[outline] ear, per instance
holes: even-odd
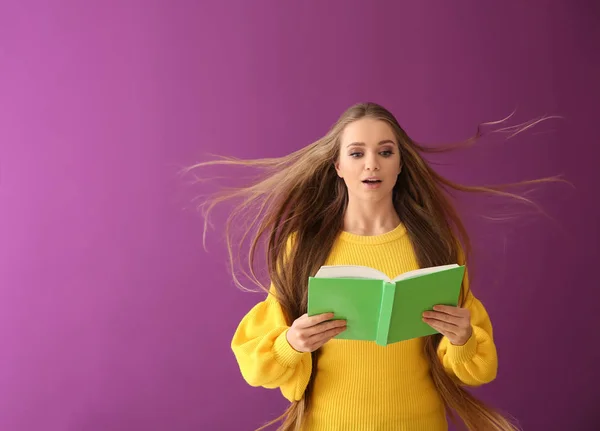
[[[337,160],[334,164],[335,169],[336,169],[337,174],[340,178],[344,178],[343,177],[339,168],[339,163]]]

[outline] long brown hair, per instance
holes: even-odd
[[[336,174],[334,163],[338,159],[341,134],[347,125],[363,117],[368,117],[384,121],[392,127],[398,142],[402,169],[393,191],[393,201],[397,212],[409,235],[421,267],[454,263],[470,255],[471,246],[468,234],[447,192],[453,191],[484,193],[514,198],[535,205],[530,199],[505,191],[514,184],[481,187],[467,186],[450,181],[434,171],[419,154],[444,151],[474,143],[481,135],[481,127],[471,139],[458,144],[432,148],[417,144],[403,130],[394,116],[382,106],[372,103],[360,103],[349,108],[321,139],[284,157],[253,160],[243,160],[227,157],[195,165],[183,171],[211,165],[234,165],[264,169],[264,176],[249,185],[218,194],[202,205],[205,221],[205,233],[210,213],[216,205],[230,199],[242,200],[231,212],[226,223],[226,237],[233,279],[238,287],[245,289],[237,274],[233,250],[243,248],[233,246],[231,240],[232,226],[238,226],[238,216],[248,221],[240,243],[250,236],[251,242],[247,258],[248,271],[241,269],[242,273],[263,290],[268,290],[256,275],[256,256],[259,245],[263,244],[269,277],[289,325],[307,311],[307,283],[298,282],[313,276],[326,259],[341,229],[348,198],[345,184]],[[436,350],[442,338],[440,333],[426,338],[426,354],[433,380],[451,418],[457,413],[469,430],[516,430],[516,426],[500,412],[482,402],[448,376],[438,358]],[[281,421],[280,431],[299,430],[310,403],[319,351],[312,353],[312,374],[302,400],[292,403],[284,414],[265,426]],[[542,119],[498,130],[515,134],[530,127]],[[518,183],[522,185],[558,180],[551,178]],[[459,304],[464,304],[466,293],[463,285]],[[294,240],[290,248],[288,239],[293,236]]]

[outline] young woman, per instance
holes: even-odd
[[[207,207],[207,214],[218,203],[230,198],[246,199],[232,212],[229,222],[253,208],[257,211],[245,235],[255,229],[249,257],[250,277],[262,287],[253,270],[256,250],[260,239],[264,237],[270,282],[265,299],[254,306],[239,323],[231,344],[243,377],[250,385],[278,389],[292,403],[283,415],[280,430],[384,430],[439,431],[447,429],[446,413],[453,419],[456,412],[470,430],[512,430],[516,428],[504,416],[469,393],[466,387],[486,384],[496,377],[498,361],[491,323],[485,308],[469,288],[468,274],[464,278],[458,307],[441,306],[423,314],[423,320],[438,331],[436,335],[414,339],[382,347],[373,342],[333,339],[345,329],[345,321],[332,320],[332,313],[307,317],[307,280],[323,265],[367,265],[392,277],[417,268],[454,263],[465,264],[469,253],[469,236],[443,189],[508,194],[497,188],[469,187],[456,184],[435,173],[418,153],[429,151],[412,141],[389,111],[377,104],[365,103],[350,107],[323,138],[283,158],[248,161],[228,159],[196,165],[225,164],[264,167],[268,175],[250,186],[217,198]]]

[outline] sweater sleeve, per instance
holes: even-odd
[[[447,337],[443,336],[438,348],[437,353],[446,371],[449,375],[465,385],[472,386],[478,386],[493,381],[496,377],[498,365],[498,360],[496,348],[493,337],[493,330],[490,318],[484,306],[472,293],[469,287],[468,275],[466,273],[463,286],[467,293],[466,300],[464,306],[470,310],[472,330],[472,336],[464,345],[458,346],[452,344]]]
[[[301,399],[308,384],[312,369],[312,363],[311,354],[307,352],[299,352],[292,348],[288,342],[286,336],[289,327],[286,323],[282,309],[274,295],[273,284],[270,292],[265,300],[257,304],[243,317],[236,330],[231,343],[231,347],[238,363],[242,376],[249,385],[257,387],[261,386],[267,388],[279,388],[285,398],[291,401],[296,401]]]

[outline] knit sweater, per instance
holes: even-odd
[[[391,430],[430,431],[447,430],[447,423],[443,403],[430,374],[430,367],[424,353],[425,338],[417,338],[382,347],[371,341],[332,339],[321,347],[310,406],[303,430],[339,430],[382,431]],[[280,306],[271,291],[265,299],[257,304],[243,317],[233,337],[231,345],[243,377],[249,385],[270,388],[278,388],[289,401],[300,400],[308,383],[313,364],[310,353],[295,351],[287,341],[286,334],[289,329]],[[454,379],[466,386],[478,386],[495,379],[498,363],[490,319],[483,304],[470,292],[467,274],[463,283],[468,295],[464,306],[470,309],[473,330],[471,338],[463,345],[454,345],[444,336],[436,352],[446,372]],[[334,244],[325,265],[366,265],[379,270],[391,278],[405,272],[419,268],[415,253],[404,226],[401,224],[393,230],[380,235],[364,236],[342,232]]]

